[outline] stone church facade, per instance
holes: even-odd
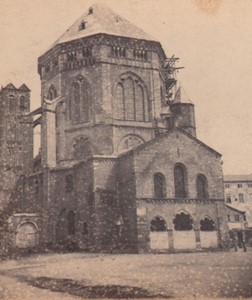
[[[38,59],[38,70],[41,80],[41,107],[30,113],[30,90],[24,85],[18,89],[11,84],[1,90],[1,117],[1,128],[1,180],[2,239],[8,248],[21,248],[48,245],[74,245],[79,248],[91,251],[118,251],[131,253],[211,248],[219,248],[225,246],[228,231],[224,201],[223,181],[221,155],[196,138],[194,107],[182,88],[176,86],[177,58],[167,57],[160,43],[129,22],[101,5],[90,8]],[[41,125],[41,149],[36,159],[32,158],[33,140],[33,129]]]

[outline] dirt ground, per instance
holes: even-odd
[[[74,299],[85,299],[112,298],[116,299],[143,298],[206,298],[229,298],[252,297],[252,250],[250,247],[247,252],[240,251],[200,253],[194,253],[127,255],[113,255],[78,253],[37,255],[16,260],[0,261],[0,299],[22,300],[31,299],[59,299],[63,300]]]

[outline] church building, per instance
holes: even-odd
[[[30,89],[24,84],[19,89],[10,83],[0,91],[0,174],[1,245],[8,248],[57,247],[72,247],[88,251],[132,253],[153,252],[166,252],[226,247],[228,232],[225,208],[221,154],[197,139],[193,104],[182,87],[177,85],[178,58],[166,55],[160,43],[140,29],[109,9],[100,5],[93,5],[38,59],[38,71],[41,81],[41,106],[34,111],[30,112]],[[33,130],[41,125],[41,148],[37,157],[33,158]]]

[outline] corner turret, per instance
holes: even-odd
[[[174,126],[180,128],[184,130],[193,136],[196,137],[195,117],[194,110],[194,105],[189,98],[186,93],[184,89],[180,86],[177,91],[175,95],[174,101],[172,103],[170,107],[172,112],[174,116]]]

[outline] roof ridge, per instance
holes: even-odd
[[[58,44],[90,36],[101,33],[117,36],[140,39],[145,40],[158,41],[149,34],[145,33],[143,29],[140,28],[123,17],[117,13],[107,6],[101,3],[94,3],[64,32],[51,46],[45,53],[50,49]],[[84,21],[84,28],[80,27],[82,20]]]
[[[173,132],[178,131],[179,131],[185,135],[192,139],[196,142],[209,150],[217,155],[221,157],[223,155],[221,154],[195,137],[190,134],[184,130],[180,128],[176,127],[176,128],[171,129],[154,137],[154,138],[144,143],[140,144],[140,145],[121,154],[120,153],[118,157],[122,157],[128,155],[133,152],[138,151],[157,141],[157,140],[169,135]]]

